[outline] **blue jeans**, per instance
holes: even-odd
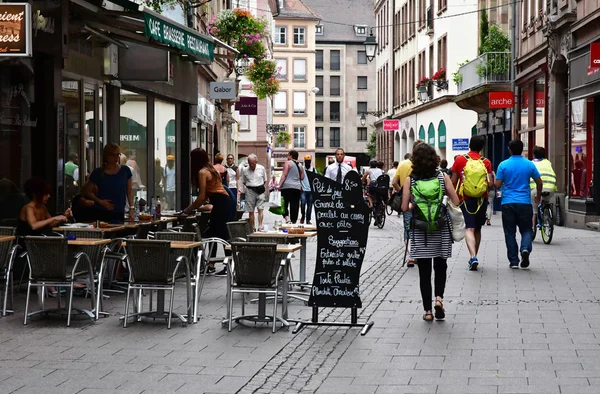
[[[519,264],[519,248],[516,239],[516,228],[518,227],[521,237],[521,246],[520,251],[532,252],[532,222],[533,212],[531,204],[525,204],[511,203],[502,205],[502,220],[508,259],[511,265]]]
[[[306,221],[309,222],[311,221],[312,212],[313,204],[313,199],[312,192],[310,191],[302,191],[301,196],[301,217],[303,220],[306,216]]]

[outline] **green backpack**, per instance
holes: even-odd
[[[413,219],[415,228],[427,232],[437,231],[443,228],[445,221],[443,215],[441,215],[443,198],[443,188],[437,176],[429,179],[413,179],[411,190],[413,198]]]

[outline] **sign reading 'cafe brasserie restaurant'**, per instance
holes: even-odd
[[[0,57],[13,56],[27,57],[32,55],[31,28],[31,6],[27,3],[0,3]]]
[[[180,49],[192,55],[204,58],[212,62],[214,59],[214,43],[203,37],[198,33],[184,26],[178,25],[168,22],[165,18],[154,12],[144,9],[145,26],[144,30],[145,36],[167,45]]]

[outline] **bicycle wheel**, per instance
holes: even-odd
[[[386,204],[386,213],[388,216],[393,214],[394,212],[394,211],[391,206],[390,204]]]
[[[386,218],[386,214],[383,207],[380,204],[378,215],[379,219],[377,223],[377,227],[381,229],[384,227]]]
[[[550,244],[552,240],[553,235],[554,223],[551,205],[546,205],[543,211],[542,224],[541,231],[542,239],[545,244]]]
[[[537,219],[533,222],[535,222],[535,224],[532,229],[532,243],[535,240],[537,232],[537,228],[538,222],[536,215],[534,213],[534,218]]]

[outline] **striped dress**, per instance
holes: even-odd
[[[410,257],[415,259],[430,258],[434,258],[438,257],[446,259],[452,257],[452,246],[451,223],[448,219],[447,226],[437,231],[427,233],[412,226],[411,233],[411,244]],[[442,186],[443,194],[446,195],[445,181],[442,173],[438,173],[438,178]],[[411,177],[411,190],[416,181]],[[414,201],[414,196],[411,195],[411,201]]]

